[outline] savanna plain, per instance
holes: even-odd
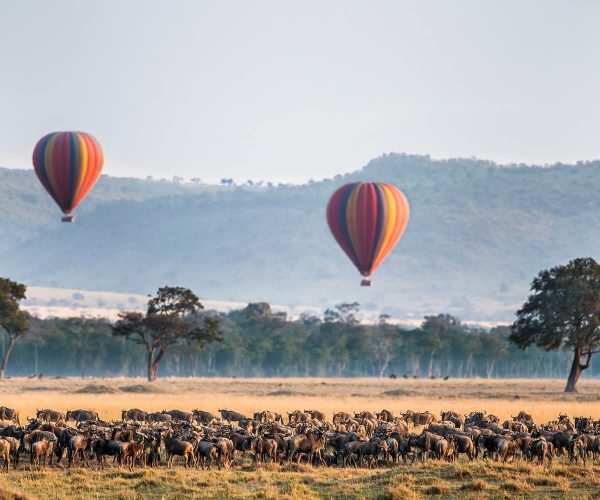
[[[525,409],[538,424],[557,419],[559,413],[600,418],[600,381],[581,380],[576,394],[565,394],[563,380],[497,380],[351,379],[307,378],[253,379],[225,378],[161,379],[151,384],[141,379],[113,378],[100,379],[78,378],[40,379],[15,378],[0,380],[0,404],[18,409],[22,420],[35,415],[36,408],[51,408],[64,411],[79,408],[97,410],[102,420],[120,419],[122,409],[137,408],[152,411],[176,408],[189,411],[196,408],[214,412],[224,408],[250,414],[265,409],[282,413],[298,409],[317,409],[325,412],[330,420],[334,411],[389,410],[396,415],[405,410],[438,412],[451,409],[465,414],[478,409],[495,414],[503,420]],[[424,496],[480,498],[549,497],[600,498],[600,464],[570,465],[564,457],[555,459],[551,465],[540,466],[519,460],[506,464],[485,460],[469,463],[463,458],[456,463],[433,460],[411,465],[396,465],[370,469],[364,468],[313,467],[305,464],[270,464],[255,466],[249,458],[237,457],[229,470],[187,470],[177,461],[174,470],[138,468],[132,472],[109,464],[102,472],[92,460],[90,468],[55,466],[31,472],[23,461],[19,470],[0,474],[0,498],[179,498],[188,497],[235,498],[416,498]]]

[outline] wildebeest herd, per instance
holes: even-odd
[[[561,414],[556,421],[536,425],[530,414],[522,412],[503,423],[495,416],[478,410],[465,416],[453,411],[442,411],[439,417],[429,412],[407,411],[396,416],[386,409],[378,413],[363,411],[356,413],[336,412],[330,421],[325,414],[317,410],[297,410],[284,415],[265,410],[249,416],[221,408],[218,416],[203,410],[146,412],[139,409],[123,410],[120,421],[103,421],[96,411],[79,409],[62,412],[50,409],[37,410],[36,417],[21,425],[18,411],[1,406],[0,455],[5,470],[18,467],[24,454],[29,469],[38,469],[54,462],[58,464],[105,467],[109,456],[117,467],[156,467],[162,464],[173,468],[176,459],[188,468],[231,467],[236,456],[251,458],[256,465],[267,462],[301,462],[317,466],[374,467],[434,459],[456,462],[462,454],[470,461],[486,459],[508,462],[517,459],[535,462],[542,465],[560,457],[573,463],[600,458],[600,422],[588,417],[571,418]]]

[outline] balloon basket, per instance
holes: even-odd
[[[71,215],[66,215],[62,217],[61,222],[66,223],[72,223],[75,219],[75,217]]]
[[[361,286],[366,287],[371,287],[372,285],[372,283],[370,279],[363,279],[361,282]]]

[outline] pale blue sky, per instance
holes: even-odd
[[[0,0],[0,166],[29,167],[31,151],[39,136],[54,130],[84,130],[96,136],[106,151],[105,173],[121,176],[196,177],[215,182],[221,177],[292,182],[328,177],[359,168],[370,159],[388,151],[429,154],[435,157],[476,156],[501,162],[550,162],[600,158],[600,2],[538,0],[293,1],[23,0]]]

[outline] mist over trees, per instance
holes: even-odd
[[[257,376],[387,377],[393,374],[398,377],[566,377],[571,359],[568,352],[546,352],[534,346],[524,351],[508,341],[510,329],[507,325],[488,330],[467,326],[457,318],[446,314],[426,317],[420,327],[412,328],[391,324],[384,315],[377,324],[364,324],[357,321],[359,304],[341,304],[325,312],[323,318],[307,315],[290,321],[283,313],[274,313],[268,303],[253,303],[244,308],[227,313],[200,311],[198,321],[204,316],[218,317],[221,341],[204,345],[173,345],[161,363],[160,376]],[[7,371],[9,376],[43,374],[47,376],[146,376],[148,368],[146,347],[113,334],[113,327],[107,320],[78,318],[60,319],[32,319],[29,331],[15,345]],[[600,375],[592,364],[587,371],[588,376]]]

